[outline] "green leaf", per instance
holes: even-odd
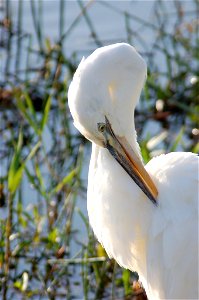
[[[46,38],[45,41],[46,48],[48,52],[50,52],[52,48],[51,45],[50,39],[48,38]]]
[[[36,177],[31,174],[27,168],[28,167],[25,167],[25,171],[29,181],[36,190],[39,190],[39,187],[35,181],[35,179]]]
[[[184,132],[184,127],[182,127],[179,133],[175,139],[175,140],[173,144],[170,149],[170,152],[172,152],[176,151],[176,149],[182,139]]]
[[[23,174],[24,164],[22,164],[20,160],[21,158],[21,151],[23,140],[22,132],[21,129],[19,133],[17,145],[12,159],[11,162],[8,173],[8,188],[11,193],[15,193],[15,192],[21,181],[22,176]]]
[[[24,117],[28,122],[29,124],[33,129],[38,136],[40,133],[40,132],[37,126],[36,120],[32,119],[32,117],[28,114],[27,109],[24,104],[23,99],[22,99],[18,97],[16,98],[17,102],[17,106],[20,111]]]
[[[27,220],[21,215],[18,217],[18,220],[20,224],[23,228],[26,228],[28,224]]]
[[[55,244],[53,243],[57,243],[57,238],[59,235],[58,229],[56,227],[52,229],[48,235],[48,240],[49,242]]]
[[[39,183],[43,192],[44,189],[44,183],[42,175],[38,164],[36,162],[35,167],[35,169],[36,175],[39,181]]]
[[[27,92],[24,92],[25,99],[30,112],[34,117],[35,121],[36,119],[36,113],[34,107],[32,103],[32,101],[30,97]]]
[[[36,145],[34,146],[25,160],[25,164],[28,160],[32,159],[32,158],[35,154],[39,148],[41,144],[41,141],[38,141]]]
[[[56,187],[52,190],[51,194],[56,193],[58,193],[63,187],[65,185],[70,182],[71,182],[71,181],[76,175],[77,173],[78,175],[78,169],[80,168],[76,168],[72,170],[69,174],[64,177],[60,183],[58,183]]]
[[[46,103],[44,110],[43,117],[42,116],[40,127],[41,125],[41,132],[42,132],[47,122],[50,109],[51,103],[51,96],[49,96]]]
[[[14,283],[14,287],[20,290],[21,292],[22,290],[22,282],[20,280],[16,280]]]
[[[199,142],[197,143],[195,143],[197,144],[193,147],[192,152],[197,154],[198,152],[199,154]]]
[[[17,152],[20,152],[22,147],[23,141],[23,137],[22,130],[20,130],[18,138],[17,149],[16,147]]]
[[[124,288],[125,296],[132,292],[132,290],[130,282],[130,271],[126,269],[124,269],[122,273],[122,277]]]
[[[24,163],[16,170],[12,170],[12,167],[11,170],[9,173],[8,178],[8,188],[11,193],[15,193],[19,185],[20,185],[23,174],[24,169],[25,165]]]
[[[89,230],[90,228],[88,219],[83,213],[78,206],[77,208],[76,206],[76,210],[78,214],[79,214],[85,225],[88,233],[89,233]]]
[[[22,156],[21,152],[23,140],[22,133],[22,131],[20,131],[18,139],[17,147],[16,148],[12,159],[11,162],[8,173],[8,188],[10,192],[14,194],[16,191],[21,182],[23,174],[27,161],[31,159],[34,156],[40,145],[40,142],[39,142],[33,147],[31,151],[27,157],[23,162],[22,160]]]

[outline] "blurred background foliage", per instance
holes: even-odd
[[[152,22],[123,9],[122,1],[119,6],[109,1],[99,2],[104,10],[110,10],[118,14],[123,18],[125,26],[125,38],[107,39],[100,38],[97,32],[97,25],[90,16],[90,11],[97,1],[76,1],[80,12],[65,31],[65,6],[70,2],[61,0],[56,3],[59,12],[56,38],[52,39],[44,30],[42,22],[45,13],[43,9],[44,1],[30,0],[30,15],[33,25],[33,33],[23,26],[24,1],[19,0],[14,12],[12,1],[6,0],[1,3],[0,36],[0,57],[1,61],[0,78],[0,127],[1,139],[0,158],[1,162],[0,181],[0,290],[3,299],[49,299],[125,299],[145,299],[138,278],[138,274],[123,270],[112,260],[108,259],[104,250],[97,242],[89,226],[86,211],[86,186],[87,172],[90,153],[90,144],[74,129],[67,103],[67,91],[73,74],[82,56],[87,55],[97,47],[119,41],[126,41],[136,46],[147,61],[148,67],[148,78],[138,107],[135,114],[136,126],[143,156],[145,163],[155,155],[172,151],[191,151],[197,153],[199,149],[198,139],[199,89],[199,70],[198,66],[199,52],[199,1],[193,1],[170,1],[169,8],[166,1],[153,1],[152,10]],[[83,46],[74,48],[69,54],[66,50],[68,37],[73,34],[82,18],[90,32],[90,42],[87,49]],[[146,29],[153,33],[150,48],[146,41],[144,31]],[[139,3],[144,11],[146,2]],[[135,30],[135,23],[140,30]]]

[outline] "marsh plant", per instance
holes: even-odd
[[[0,119],[1,144],[0,155],[1,162],[0,185],[0,291],[3,299],[70,299],[75,298],[80,299],[144,299],[145,296],[138,281],[138,274],[121,269],[114,261],[109,259],[104,250],[96,240],[89,226],[86,210],[86,177],[90,146],[78,133],[73,126],[67,103],[67,91],[72,76],[85,49],[74,50],[70,55],[66,55],[67,39],[78,26],[80,20],[84,19],[90,31],[91,41],[87,51],[88,54],[97,47],[113,42],[101,39],[97,33],[97,26],[90,16],[90,10],[96,1],[85,2],[77,1],[80,13],[65,32],[65,20],[64,12],[66,1],[58,0],[59,12],[57,38],[53,39],[43,33],[42,20],[44,16],[43,1],[30,1],[31,15],[35,32],[30,32],[23,25],[24,1],[18,0],[17,13],[13,14],[12,3],[8,0],[1,3],[1,18],[0,22],[1,36]],[[106,9],[115,11],[123,17],[126,29],[126,42],[142,47],[142,54],[148,63],[148,77],[140,104],[136,111],[136,122],[143,158],[146,163],[154,155],[178,150],[198,152],[199,148],[197,141],[199,134],[198,126],[199,100],[199,71],[198,67],[199,51],[198,20],[199,6],[198,1],[190,1],[190,9],[185,9],[182,1],[171,1],[169,11],[166,1],[155,1],[153,8],[153,22],[148,22],[130,12],[114,6],[114,2],[107,1],[100,4]],[[146,28],[152,33],[153,39],[150,47],[146,44],[145,37],[141,32]],[[140,31],[134,31],[134,23],[140,26]]]

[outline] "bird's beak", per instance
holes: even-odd
[[[128,174],[154,204],[157,204],[157,198],[158,192],[156,187],[151,178],[144,167],[140,159],[136,154],[128,142],[125,137],[119,137],[115,135],[107,118],[105,116],[105,122],[106,120],[105,127],[103,133],[105,140],[105,146],[111,154],[119,163]]]

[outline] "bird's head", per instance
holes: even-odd
[[[134,130],[134,110],[139,98],[146,76],[147,70],[146,63],[133,47],[124,43],[120,43],[96,49],[88,58],[82,60],[75,73],[68,92],[68,101],[70,110],[74,120],[74,124],[79,131],[88,139],[100,146],[106,147],[132,178],[142,189],[148,197],[155,201],[156,193],[154,185],[145,170],[135,150],[129,144],[126,137]],[[132,162],[134,165],[134,175],[132,176],[131,168]],[[146,181],[149,181],[149,186],[146,190]],[[142,179],[140,182],[140,175]]]
[[[82,60],[78,68],[75,73],[69,88],[68,97],[70,110],[74,120],[74,124],[79,131],[87,138],[97,144],[102,145],[103,139],[99,129],[98,123],[104,123],[106,116],[114,129],[115,134],[122,136],[134,126],[134,122],[133,118],[135,105],[139,99],[140,93],[146,77],[146,64],[133,47],[127,44],[122,43],[99,48],[95,51],[87,58]]]

